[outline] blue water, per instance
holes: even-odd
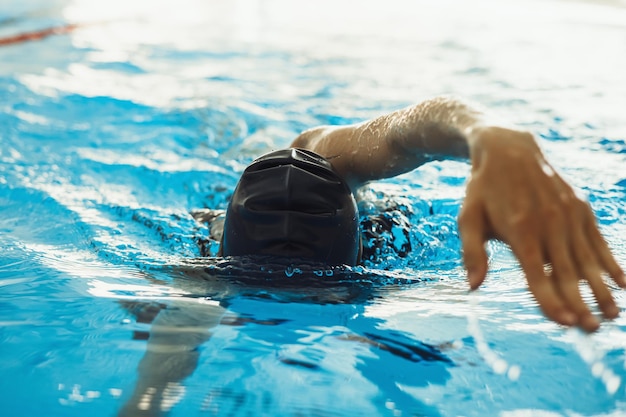
[[[458,254],[459,242],[455,219],[461,204],[468,164],[457,161],[431,163],[400,177],[370,185],[360,192],[362,216],[378,214],[392,204],[401,208],[400,218],[410,224],[411,254],[402,258],[392,251],[353,269],[200,259],[201,243],[214,255],[218,247],[188,213],[196,208],[224,208],[243,167],[262,152],[288,145],[301,130],[321,124],[342,124],[363,120],[435,95],[455,94],[484,105],[492,114],[534,131],[552,162],[590,201],[606,238],[620,263],[626,266],[626,118],[626,9],[623,2],[537,1],[371,1],[327,0],[307,3],[282,1],[77,1],[4,0],[0,8],[0,37],[72,22],[85,24],[71,33],[0,48],[0,400],[2,416],[218,415],[223,416],[626,416],[626,300],[622,291],[615,294],[623,315],[590,337],[545,321],[527,290],[521,271],[505,245],[490,244],[491,273],[481,290],[469,296]]]

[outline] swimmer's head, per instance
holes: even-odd
[[[227,210],[221,249],[222,256],[263,255],[308,259],[330,265],[354,265],[359,261],[360,240],[358,213],[354,198],[348,186],[326,159],[310,151],[297,149],[286,149],[269,153],[259,158],[246,168],[235,190]]]

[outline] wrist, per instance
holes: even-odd
[[[468,144],[470,159],[472,163],[473,169],[477,169],[483,160],[490,154],[496,154],[502,157],[520,158],[524,155],[541,155],[541,150],[534,137],[530,132],[496,126],[481,125],[470,128],[466,131],[466,136]]]

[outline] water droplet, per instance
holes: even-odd
[[[595,362],[591,367],[591,371],[594,377],[599,378],[600,378],[603,373],[605,370],[604,364],[601,362]]]
[[[109,393],[112,397],[117,398],[121,397],[122,393],[122,390],[117,388],[110,388],[109,391]]]
[[[493,366],[493,370],[498,374],[505,374],[508,368],[508,365],[506,361],[502,359],[498,359],[494,361]]]
[[[611,375],[605,382],[605,384],[607,391],[610,395],[614,395],[617,391],[619,387],[621,384],[621,378],[613,374],[611,374]]]
[[[521,372],[520,366],[514,365],[510,367],[508,372],[507,374],[508,378],[512,381],[516,381],[519,379]]]

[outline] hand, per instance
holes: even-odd
[[[618,316],[619,310],[602,276],[606,272],[621,288],[626,288],[624,273],[613,257],[596,224],[592,210],[553,169],[544,158],[532,135],[528,133],[500,128],[484,127],[472,130],[468,139],[472,163],[472,170],[464,204],[459,217],[459,228],[462,240],[464,261],[468,272],[468,280],[472,289],[478,288],[484,280],[488,269],[485,244],[488,239],[497,238],[510,245],[526,276],[529,288],[546,316],[562,325],[576,325],[587,331],[595,331],[600,325],[583,300],[579,288],[579,279],[587,281],[604,316],[610,319]]]

